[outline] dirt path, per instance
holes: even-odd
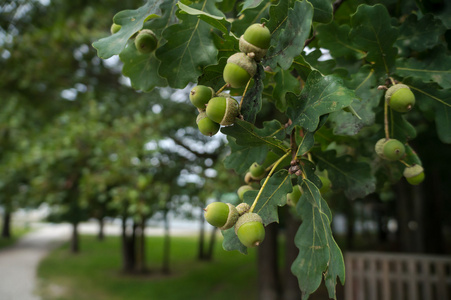
[[[54,225],[48,224],[28,234],[21,239],[14,245],[0,250],[0,300],[39,300],[40,298],[34,294],[36,279],[36,271],[39,261],[52,249],[56,247],[69,238],[70,234],[70,225],[64,224]]]

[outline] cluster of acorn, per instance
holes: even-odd
[[[388,89],[385,94],[385,101],[393,110],[401,113],[405,113],[411,110],[415,103],[415,96],[408,86],[403,84],[395,84]],[[376,153],[383,159],[391,161],[397,161],[402,159],[405,155],[405,146],[399,140],[391,138],[382,138],[376,143],[375,148]],[[415,185],[420,184],[425,178],[423,166],[415,164],[406,167],[403,172],[403,175],[410,184]]]
[[[265,56],[270,44],[271,35],[269,29],[263,24],[254,24],[249,26],[239,40],[239,47],[241,52],[233,54],[228,58],[227,63],[223,71],[223,78],[227,85],[233,88],[243,88],[255,74],[257,69],[257,63]],[[214,136],[219,130],[221,125],[225,126],[232,125],[235,119],[239,114],[240,107],[238,101],[228,94],[222,93],[216,95],[214,90],[210,87],[202,85],[196,85],[190,92],[189,98],[191,102],[199,111],[196,121],[200,132],[207,136]]]
[[[156,50],[156,49],[158,45],[158,39],[153,31],[149,29],[142,29],[136,34],[134,42],[137,50],[142,54],[147,54],[151,53]],[[121,29],[121,25],[114,23],[113,23],[110,29],[112,35],[116,33]]]
[[[235,232],[241,243],[247,247],[255,247],[261,244],[265,237],[265,231],[262,219],[258,214],[249,212],[250,206],[246,203],[242,203],[236,206],[229,203],[218,202],[214,202],[205,207],[205,219],[212,225],[217,227],[221,230],[226,230],[235,227]]]

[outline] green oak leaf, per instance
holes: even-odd
[[[223,35],[223,37],[222,38],[215,34],[213,36],[214,43],[218,51],[218,60],[222,58],[227,58],[239,51],[239,44],[238,39],[232,36],[228,35]]]
[[[220,16],[207,13],[207,12],[190,7],[178,1],[177,5],[182,11],[188,14],[192,15],[197,16],[202,20],[215,28],[216,28],[221,31],[225,34],[229,34],[231,27],[231,23],[226,20],[224,14],[223,16],[222,12]]]
[[[314,133],[309,131],[306,131],[301,138],[296,154],[297,157],[300,157],[307,153],[314,145]]]
[[[125,47],[128,41],[135,33],[143,28],[143,24],[150,19],[158,17],[162,14],[160,6],[164,4],[165,0],[157,0],[155,1],[149,1],[144,5],[137,9],[133,10],[125,10],[118,13],[114,16],[113,20],[115,24],[121,25],[121,29],[117,33],[101,39],[93,43],[93,46],[97,51],[99,57],[105,59],[112,57],[114,55],[118,55]]]
[[[287,21],[287,17],[289,6],[289,1],[279,1],[278,5],[271,5],[269,9],[269,19],[264,19],[263,21],[267,27],[270,31],[272,40],[277,40],[280,33],[283,28],[286,21]]]
[[[129,42],[126,48],[118,55],[123,63],[123,67],[122,71],[123,75],[130,78],[132,87],[137,90],[141,90],[146,92],[152,90],[156,86],[166,86],[167,84],[166,80],[158,75],[158,68],[161,62],[155,57],[154,53],[148,54],[142,54],[138,52],[133,42]]]
[[[242,14],[245,10],[257,7],[260,5],[263,0],[245,0],[242,5],[241,11],[240,14]]]
[[[247,121],[251,123],[255,123],[256,117],[262,106],[262,94],[264,87],[265,72],[261,64],[257,64],[257,71],[253,78],[254,82],[253,86],[247,91],[242,101],[242,105],[241,110],[243,118]]]
[[[304,44],[310,33],[313,14],[313,6],[307,1],[300,2],[296,0],[294,7],[289,9],[286,22],[283,23],[280,33],[276,38],[272,36],[271,45],[265,58],[264,63],[268,65],[274,70],[279,65],[282,69],[286,70],[290,68],[293,62],[293,59],[301,53],[304,47]]]
[[[210,29],[210,25],[202,21],[197,17],[185,14],[179,11],[176,16],[183,22],[172,25],[165,29],[163,33],[163,37],[167,42],[158,48],[156,52],[156,56],[161,62],[159,72],[161,76],[166,78],[170,86],[174,88],[183,88],[190,82],[194,82],[201,73],[202,75],[202,69],[207,66],[216,64],[217,49],[215,47]],[[209,11],[205,9],[212,7],[206,4],[207,0],[204,0],[199,4],[202,11]]]
[[[293,109],[287,109],[287,114],[292,121],[292,126],[300,126],[311,132],[315,131],[318,127],[321,116],[341,109],[350,105],[355,97],[354,92],[346,88],[343,84],[340,78],[330,75],[324,76],[319,72],[315,70],[310,73],[306,83],[300,95],[297,96],[292,93],[286,93],[287,104]]]
[[[410,14],[402,24],[399,29],[400,30],[398,38],[395,45],[402,50],[403,54],[408,55],[409,53],[408,49],[420,52],[430,49],[440,43],[440,38],[446,30],[442,23],[439,19],[435,19],[432,14],[427,14],[417,20],[417,14]]]
[[[322,58],[323,54],[321,50],[320,49],[316,49],[305,56],[305,61],[313,68],[319,71],[324,75],[332,74],[334,70],[336,63],[334,59],[324,60]]]
[[[273,90],[273,94],[274,103],[277,109],[282,112],[287,109],[287,105],[286,101],[285,96],[287,92],[291,92],[295,94],[299,93],[300,89],[300,82],[293,76],[289,70],[285,70],[281,69],[275,74],[274,79],[276,83]]]
[[[316,291],[320,284],[324,275],[329,293],[329,297],[336,298],[335,287],[338,276],[343,284],[345,278],[344,269],[344,262],[342,254],[335,241],[332,234],[331,225],[332,214],[326,202],[322,197],[317,186],[308,179],[304,179],[301,185],[302,195],[296,207],[296,211],[302,217],[302,223],[297,232],[295,238],[295,243],[299,250],[299,254],[293,263],[291,269],[293,273],[298,279],[300,288],[303,294],[303,299],[308,299],[309,295]]]
[[[334,134],[341,135],[356,135],[363,127],[373,125],[375,121],[375,114],[374,110],[379,104],[383,91],[377,89],[377,79],[373,69],[368,65],[364,65],[359,71],[358,73],[354,74],[351,80],[344,83],[349,89],[354,90],[358,99],[354,99],[350,106],[354,109],[358,117],[345,109],[330,114],[330,121],[334,124],[333,126]]]
[[[429,82],[436,82],[443,88],[447,89],[451,88],[451,57],[443,46],[438,46],[431,51],[427,57],[420,61],[414,58],[406,59],[398,59],[397,62],[396,74],[403,77],[415,77],[419,78],[426,83]]]
[[[427,84],[416,78],[409,77],[403,80],[403,83],[409,86],[415,95],[416,100],[420,109],[432,107],[435,111],[435,120],[438,136],[443,143],[451,143],[451,89],[437,89],[437,85],[434,83]]]
[[[371,172],[370,165],[364,162],[356,162],[352,160],[352,157],[346,155],[338,157],[337,158],[335,149],[324,152],[315,152],[314,155],[318,163],[318,167],[322,170],[327,169],[329,178],[333,184],[332,189],[337,190],[342,189],[347,197],[351,199],[362,198],[375,191],[375,185],[376,181],[374,176]]]
[[[256,161],[263,161],[268,153],[268,148],[266,145],[256,146],[247,146],[239,145],[236,143],[234,138],[228,137],[229,145],[231,149],[231,153],[224,159],[224,166],[229,169],[234,169],[238,174],[242,174],[248,171],[250,165]]]
[[[366,60],[372,64],[377,73],[382,72],[389,74],[394,70],[395,64],[395,58],[397,54],[397,49],[393,47],[398,35],[398,30],[390,25],[390,16],[385,6],[378,4],[373,6],[364,5],[360,5],[355,13],[351,17],[351,25],[352,29],[350,33],[350,38],[357,49],[367,52]]]
[[[314,163],[308,160],[309,159],[302,158],[299,163],[300,168],[303,173],[307,179],[314,183],[317,187],[321,188],[322,186],[322,182],[315,172],[316,171],[316,167]],[[301,185],[304,179],[301,175],[299,178],[298,176],[298,185]]]
[[[225,82],[223,78],[223,71],[225,66],[227,62],[227,58],[222,57],[224,58],[219,59],[218,64],[214,65],[210,65],[204,68],[204,70],[202,74],[198,79],[198,84],[208,86],[212,88],[216,91],[220,89],[223,85],[224,87]]]
[[[331,22],[333,18],[333,1],[329,0],[310,0],[309,2],[313,5],[314,9],[313,20],[314,22],[327,23]]]
[[[388,115],[389,121],[389,129],[390,137],[397,139],[402,142],[406,142],[415,138],[416,136],[416,130],[414,126],[407,121],[404,114],[389,109]]]
[[[349,37],[349,34],[351,30],[350,26],[347,24],[339,25],[335,22],[330,22],[332,23],[319,25],[316,27],[317,33],[318,43],[320,47],[327,49],[330,51],[331,56],[336,58],[341,57],[354,57],[358,59],[362,58],[366,55],[365,52],[355,47]]]
[[[275,137],[285,132],[285,127],[276,120],[269,122],[264,123],[265,128],[261,129],[256,128],[253,124],[242,120],[236,119],[234,125],[222,128],[221,132],[229,136],[234,137],[237,144],[243,146],[257,147],[262,146],[267,146],[275,152],[284,154],[288,151],[287,147],[279,139]]]
[[[268,180],[262,191],[254,209],[253,212],[258,214],[262,219],[265,226],[274,222],[279,222],[278,211],[278,207],[285,205],[287,200],[286,195],[292,191],[292,186],[290,176],[287,170],[280,170],[273,174]],[[259,192],[257,191],[250,191],[245,194],[245,202],[251,205]],[[262,187],[266,178],[261,181]]]
[[[225,230],[221,231],[222,234],[224,238],[223,241],[223,249],[227,251],[231,251],[236,250],[244,254],[247,254],[247,247],[242,244],[239,240],[235,232],[235,228],[233,226],[232,228]]]
[[[251,23],[252,24],[256,23],[260,23],[261,19],[268,17],[268,12],[271,5],[271,0],[263,0],[259,5],[253,8],[249,8],[241,12],[240,17],[235,20],[232,24],[232,30],[238,37],[242,35]]]

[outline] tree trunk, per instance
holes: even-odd
[[[199,236],[198,255],[198,260],[205,260],[206,258],[206,257],[204,249],[205,235],[205,220],[203,212],[202,211],[200,218],[200,227]]]
[[[297,300],[301,299],[301,294],[297,277],[292,274],[291,270],[291,266],[294,261],[297,257],[299,253],[299,250],[296,246],[294,242],[296,234],[300,225],[301,225],[301,221],[294,216],[286,209],[286,235],[285,233],[286,239],[284,275],[283,300]]]
[[[262,243],[258,248],[258,257],[257,261],[258,265],[258,291],[259,293],[258,300],[278,300],[280,292],[280,285],[278,267],[277,243],[278,225],[277,223],[273,223],[266,226],[265,240]]]
[[[122,268],[123,272],[128,273],[132,273],[135,268],[135,252],[134,250],[135,246],[135,228],[136,227],[132,226],[132,231],[129,236],[127,233],[127,225],[126,223],[127,217],[124,216],[122,220]]]
[[[165,210],[164,215],[164,241],[163,256],[162,273],[165,274],[169,274],[170,272],[170,239],[169,222],[167,214],[168,214],[168,210]]]
[[[10,238],[11,236],[11,213],[10,211],[5,209],[4,214],[2,230],[1,237],[6,238]]]
[[[99,229],[98,233],[97,238],[99,241],[103,241],[105,237],[104,234],[104,219],[103,217],[99,217],[98,220],[99,225]]]
[[[73,223],[72,224],[72,233],[70,245],[70,249],[71,253],[78,253],[80,249],[79,244],[78,224],[78,222],[75,222]]]
[[[210,238],[209,245],[207,252],[205,256],[205,260],[212,260],[214,251],[214,247],[216,239],[217,231],[217,227],[213,227],[211,231],[211,234]]]
[[[140,225],[135,228],[137,228],[136,233],[137,238],[136,240],[137,244],[136,261],[136,268],[139,273],[146,273],[147,271],[145,249],[145,220],[143,220]]]

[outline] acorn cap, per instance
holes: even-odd
[[[238,212],[238,213],[240,216],[248,212],[250,208],[249,204],[243,202],[243,203],[238,204],[236,208]]]
[[[383,138],[379,140],[378,141],[375,145],[375,151],[377,154],[379,156],[384,159],[387,159],[384,154],[384,146],[388,139],[384,138]]]
[[[411,178],[416,176],[424,172],[424,168],[420,165],[416,164],[413,165],[409,167],[406,167],[403,172],[403,176],[406,178]]]
[[[234,124],[236,118],[239,114],[239,103],[234,98],[230,97],[226,97],[226,108],[225,113],[223,118],[219,124],[223,125],[225,126]]]
[[[234,226],[236,223],[239,217],[239,214],[235,206],[229,203],[225,203],[227,204],[229,208],[229,212],[227,220],[225,224],[221,227],[218,228],[221,230],[226,230]]]
[[[238,230],[243,224],[251,222],[259,222],[263,224],[263,220],[262,219],[258,214],[254,213],[245,213],[239,217],[235,225],[235,232],[237,235]]]
[[[385,99],[388,104],[390,99],[390,98],[394,93],[400,89],[405,88],[410,89],[407,85],[403,84],[395,84],[388,89],[385,94]]]
[[[232,63],[237,65],[242,68],[252,77],[256,74],[257,66],[256,62],[251,58],[244,53],[243,52],[239,52],[232,55],[227,59],[227,63]]]
[[[263,49],[256,46],[248,42],[244,39],[244,35],[242,35],[239,40],[239,49],[244,53],[248,54],[253,53],[254,59],[258,61],[262,59],[266,54],[267,53],[267,49]]]

